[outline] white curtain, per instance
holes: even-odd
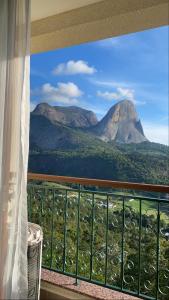
[[[27,299],[27,196],[26,192],[27,180],[28,145],[29,137],[29,93],[30,89],[29,84],[29,48],[30,34],[29,30],[30,24],[30,0],[0,0],[0,299]]]

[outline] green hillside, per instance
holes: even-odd
[[[93,141],[82,148],[82,144],[79,143],[79,149],[74,150],[40,151],[31,151],[29,159],[29,171],[33,172],[58,175],[104,179],[127,181],[161,184],[169,184],[168,173],[168,149],[164,145],[164,151],[158,152],[159,144],[153,145],[150,143],[146,144],[147,150],[145,150],[144,145],[140,144],[140,149],[138,145],[122,145],[117,145],[107,144],[103,142],[93,140]],[[149,150],[148,146],[152,147],[153,149]],[[137,147],[136,151],[134,147]]]

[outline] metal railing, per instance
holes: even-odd
[[[165,300],[169,299],[169,201],[168,196],[169,190],[169,186],[151,185],[90,179],[43,175],[39,174],[27,174],[30,181],[28,185],[28,197],[29,219],[31,222],[35,222],[41,225],[43,229],[44,238],[43,253],[43,267],[78,279],[83,280],[136,296],[145,299],[156,299]]]

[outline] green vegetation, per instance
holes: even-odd
[[[94,178],[136,182],[140,182],[156,184],[169,184],[168,171],[168,147],[163,145],[147,142],[139,144],[119,144],[105,143],[97,139],[93,139],[92,142],[88,140],[82,144],[80,143],[76,149],[45,151],[40,151],[36,149],[30,151],[29,162],[29,171],[39,173],[51,174],[69,176]]]
[[[85,278],[90,281],[96,281],[104,285],[106,280],[106,285],[111,287],[122,288],[137,293],[139,287],[140,292],[144,297],[148,296],[156,298],[157,282],[157,272],[159,275],[159,291],[158,299],[163,300],[168,300],[169,264],[169,241],[165,233],[169,232],[169,202],[160,202],[158,215],[158,202],[149,198],[143,199],[141,196],[115,193],[110,193],[97,191],[93,192],[89,192],[82,189],[81,192],[71,187],[47,184],[28,185],[29,219],[33,222],[39,223],[43,228],[44,236],[43,261],[43,265],[54,270],[65,273],[76,275],[80,278]],[[107,215],[107,200],[109,209]],[[78,223],[78,210],[79,212],[79,226]]]

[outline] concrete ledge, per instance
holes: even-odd
[[[91,297],[84,295],[78,293],[58,286],[47,282],[42,281],[41,284],[41,289],[40,300],[96,300],[96,298]]]
[[[75,285],[75,279],[71,277],[48,270],[42,269],[42,280],[41,289],[42,292],[41,296],[41,300],[52,300],[56,299],[63,300],[73,299],[86,300],[90,299],[105,300],[135,300],[139,298],[116,291],[103,287],[87,282],[80,280],[78,285]]]

